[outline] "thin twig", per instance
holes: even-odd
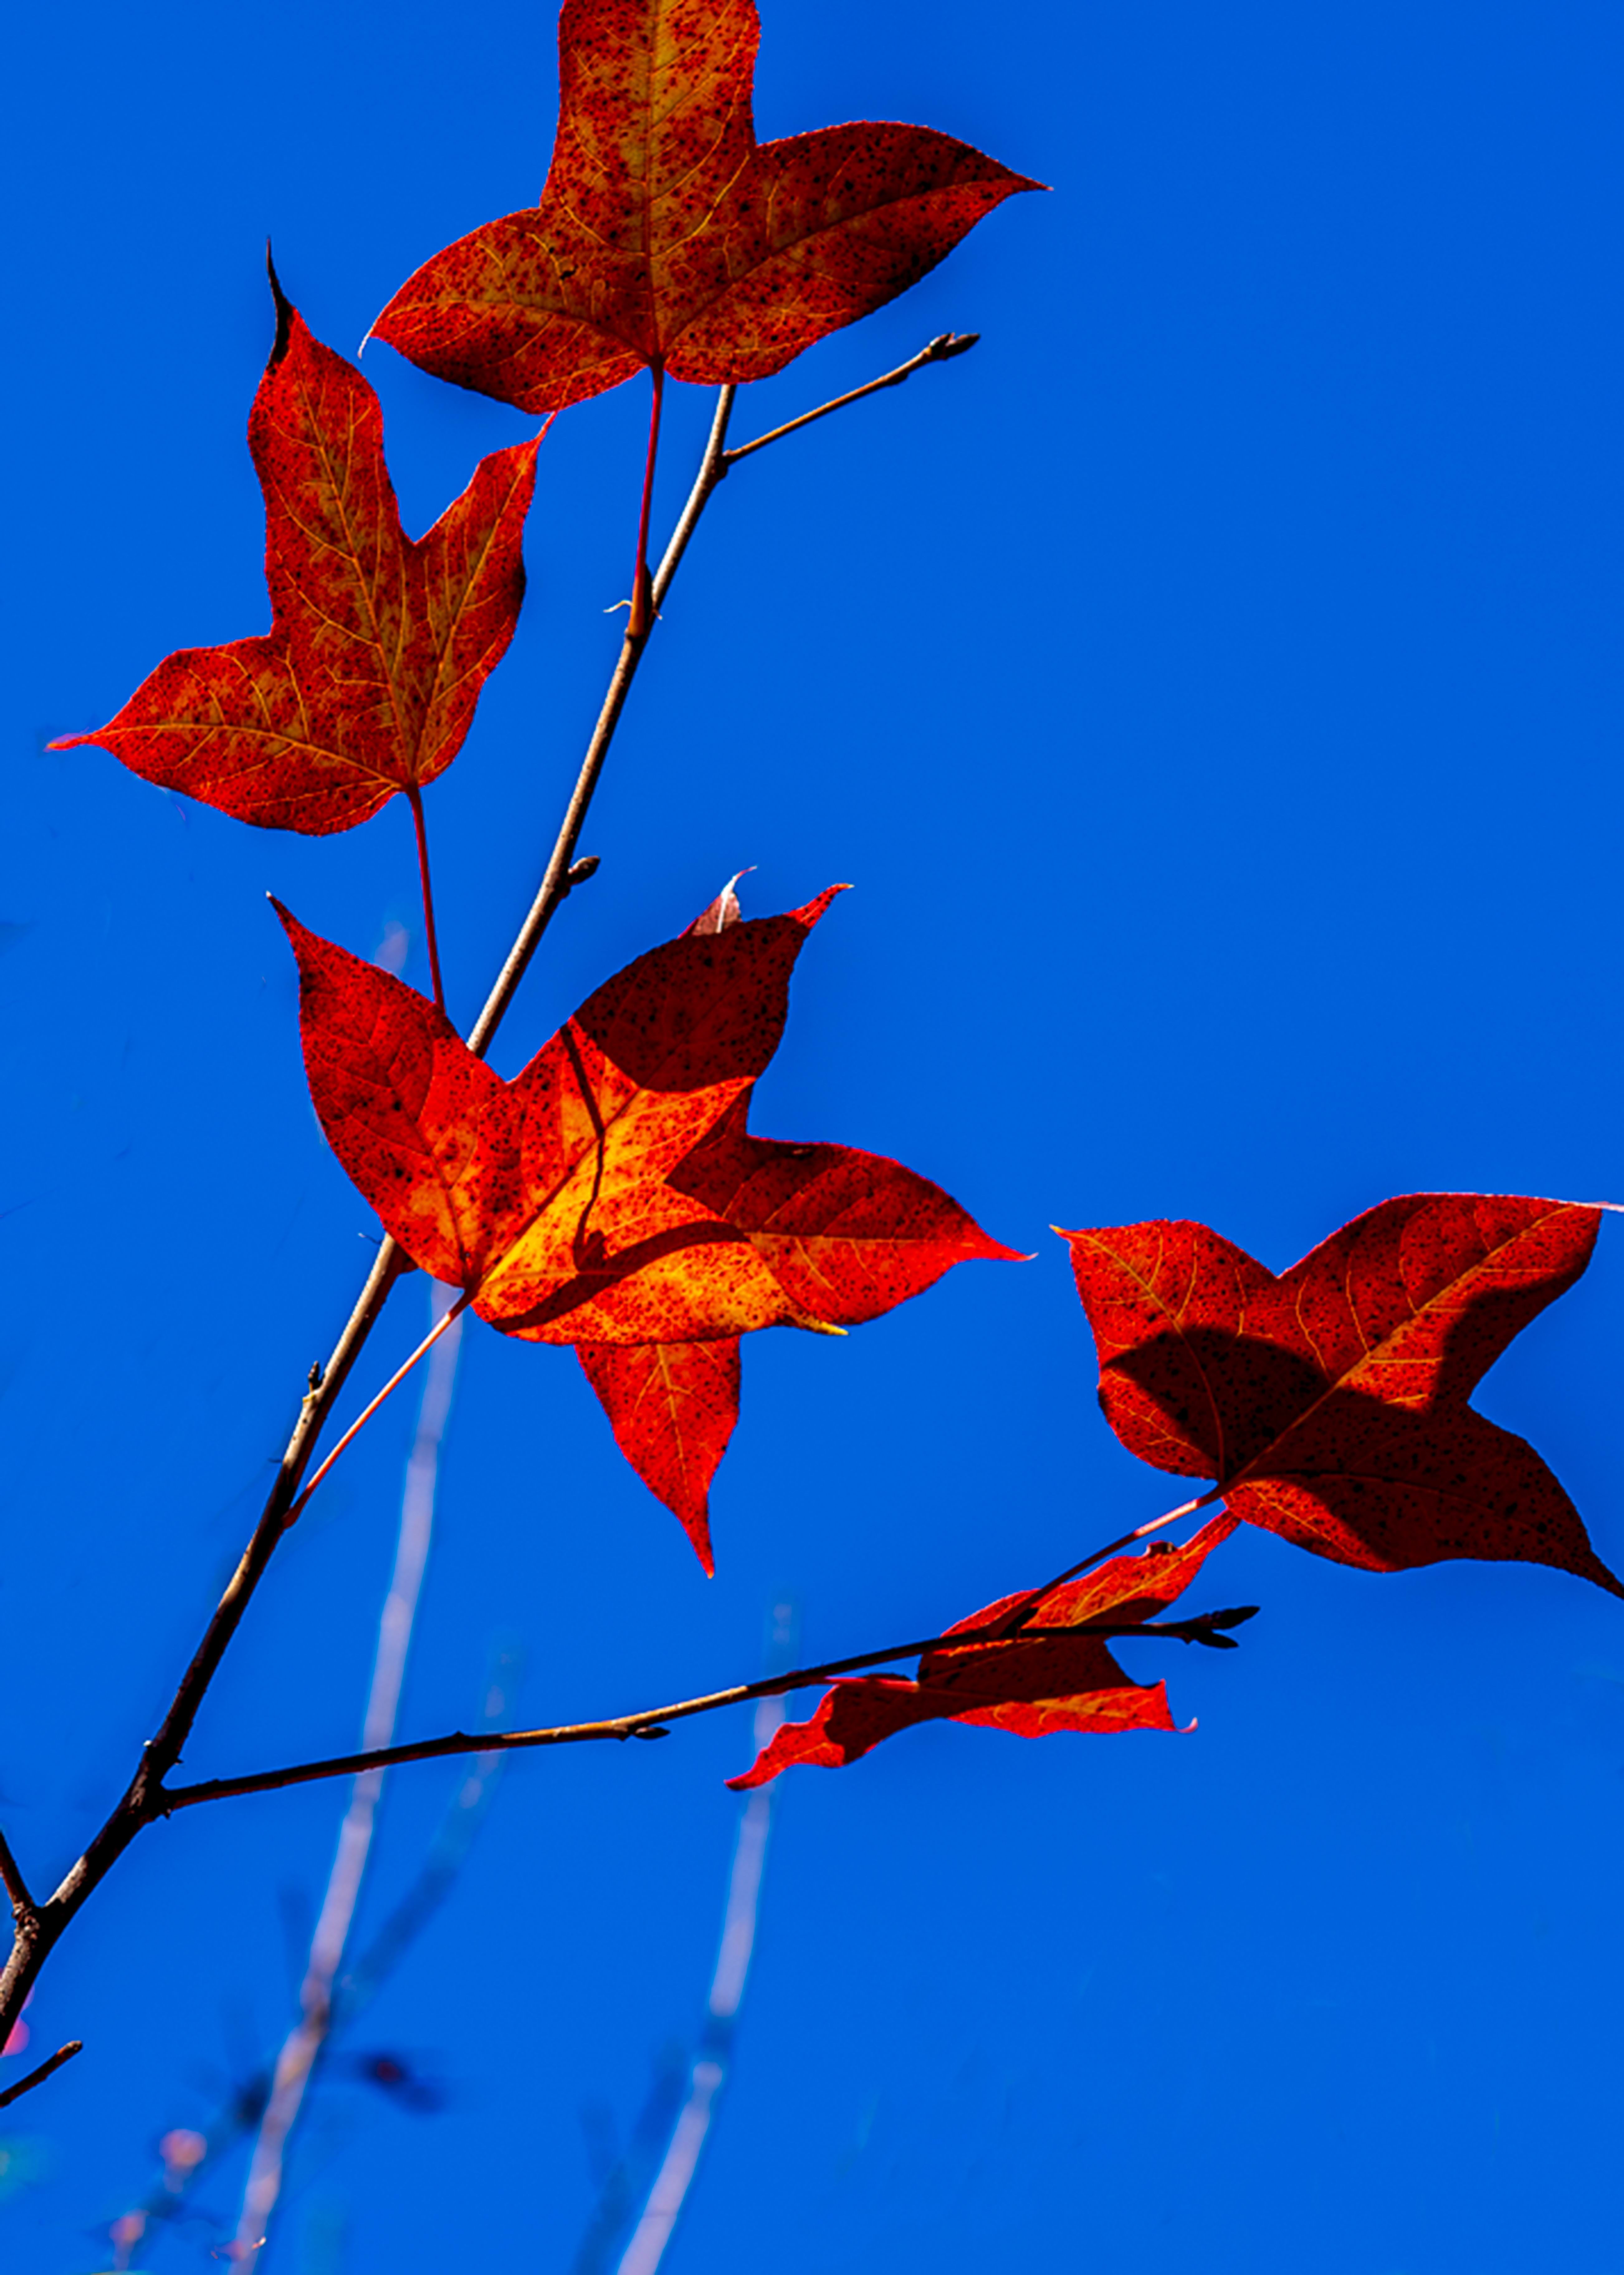
[[[789,421],[748,442],[726,451],[724,470],[729,470],[744,458],[790,434],[881,390],[898,386],[928,365],[952,359],[970,351],[978,343],[979,334],[945,334],[937,336],[904,365]]]
[[[19,1922],[34,1915],[35,1907],[25,1878],[4,1835],[0,1833],[0,1883],[11,1901],[14,1915]]]
[[[726,1707],[824,1683],[836,1677],[936,1651],[956,1652],[982,1645],[1010,1643],[1000,1624],[983,1629],[951,1630],[626,1715],[521,1732],[471,1735],[457,1731],[441,1737],[290,1766],[280,1770],[165,1789],[158,1804],[162,1813],[209,1802],[463,1753],[502,1751],[664,1735],[668,1724]],[[1070,1639],[1156,1637],[1183,1642],[1202,1639],[1190,1630],[1210,1626],[1214,1616],[1236,1619],[1236,1612],[1174,1622],[1084,1622],[1054,1632]]]
[[[10,2105],[43,2082],[59,2068],[83,2051],[82,2040],[73,2040],[67,2043],[21,2080],[0,2093],[0,2109]]]

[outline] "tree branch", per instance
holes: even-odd
[[[1063,1628],[1028,1630],[1012,1643],[1000,1624],[984,1629],[952,1631],[807,1667],[627,1715],[523,1732],[470,1734],[457,1731],[441,1737],[316,1761],[238,1778],[216,1780],[164,1790],[156,1802],[159,1814],[204,1803],[276,1790],[309,1782],[471,1752],[492,1753],[593,1742],[663,1736],[669,1723],[736,1704],[815,1686],[839,1676],[937,1651],[956,1651],[994,1643],[1016,1649],[1031,1636],[1037,1638],[1133,1638],[1145,1636],[1235,1647],[1212,1631],[1254,1615],[1258,1606],[1248,1606],[1170,1622],[1086,1622]]]
[[[209,1685],[275,1551],[325,1422],[397,1278],[415,1267],[392,1238],[386,1237],[325,1369],[316,1368],[259,1522],[163,1719],[121,1799],[49,1901],[31,1910],[0,1976],[0,2044],[5,2038],[50,1951],[73,1916],[144,1826],[174,1803],[163,1798],[163,1781],[178,1764]],[[596,865],[575,861],[575,848],[653,626],[629,628],[536,896],[467,1041],[475,1054],[484,1055],[558,906]],[[962,352],[973,340],[943,336],[908,365],[729,455],[724,445],[736,389],[721,388],[700,468],[652,586],[655,618],[711,496],[735,459],[879,388],[899,383],[925,363]],[[472,1741],[440,1750],[480,1750]]]
[[[883,389],[900,385],[928,365],[952,359],[970,351],[978,343],[979,334],[943,334],[936,337],[904,365],[724,453],[723,472],[747,457],[792,433]]]
[[[74,2040],[65,2044],[46,2060],[18,2082],[0,2093],[0,2109],[8,2106],[43,2082],[59,2068],[82,2051],[83,2041]]]

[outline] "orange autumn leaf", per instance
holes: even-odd
[[[1590,1260],[1601,1218],[1595,1207],[1510,1196],[1420,1194],[1386,1200],[1356,1218],[1280,1277],[1200,1223],[1157,1221],[1068,1233],[1078,1288],[1099,1349],[1101,1406],[1128,1449],[1165,1471],[1213,1479],[1231,1512],[1326,1557],[1368,1569],[1391,1572],[1456,1557],[1533,1561],[1565,1568],[1620,1595],[1624,1589],[1595,1554],[1576,1509],[1537,1453],[1468,1405],[1470,1392],[1514,1335],[1578,1278]]]
[[[560,112],[551,166],[539,206],[486,224],[433,257],[394,295],[373,331],[427,371],[532,412],[557,409],[616,386],[646,365],[684,381],[713,383],[765,378],[826,335],[878,308],[920,278],[1011,193],[1040,187],[953,138],[924,127],[863,122],[758,145],[751,104],[759,26],[752,0],[566,0],[559,24]]]
[[[299,963],[305,1059],[313,1104],[336,1154],[413,1262],[466,1292],[480,1316],[520,1339],[576,1346],[628,1459],[680,1518],[709,1569],[706,1491],[737,1414],[737,1337],[776,1325],[835,1333],[889,1311],[963,1259],[1011,1257],[936,1187],[890,1160],[837,1145],[776,1144],[745,1132],[750,1094],[782,1034],[791,970],[839,887],[789,915],[743,922],[728,896],[687,933],[644,956],[599,988],[514,1080],[505,1082],[472,1054],[435,1006],[388,974],[311,933],[280,909]]]
[[[1175,1730],[1163,1682],[1146,1686],[1131,1682],[1098,1634],[1057,1635],[1052,1631],[1095,1624],[1139,1626],[1175,1600],[1194,1579],[1208,1554],[1235,1531],[1238,1520],[1226,1515],[1210,1522],[1181,1548],[1159,1542],[1137,1553],[1114,1558],[1090,1574],[1041,1592],[1002,1598],[946,1630],[948,1636],[996,1627],[1015,1618],[1044,1633],[956,1646],[945,1642],[921,1655],[917,1680],[871,1674],[835,1681],[808,1721],[782,1724],[748,1771],[727,1782],[736,1790],[764,1785],[790,1765],[845,1766],[907,1727],[938,1719],[995,1728],[1031,1738],[1061,1733],[1109,1734],[1135,1729]]]
[[[372,388],[348,362],[313,338],[272,276],[278,317],[276,342],[251,412],[248,442],[267,503],[266,571],[274,618],[270,633],[170,655],[105,728],[59,739],[51,748],[99,744],[142,777],[259,826],[329,835],[366,820],[400,790],[414,794],[449,767],[469,730],[480,688],[510,642],[524,592],[521,537],[535,477],[536,441],[487,456],[465,490],[421,540],[405,538],[383,455],[381,411]]]

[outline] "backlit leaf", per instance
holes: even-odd
[[[426,370],[533,412],[556,409],[612,388],[648,365],[701,383],[765,378],[827,334],[876,309],[920,278],[1006,196],[1039,186],[948,135],[910,125],[860,122],[757,145],[751,102],[759,25],[752,0],[566,0],[559,26],[561,105],[552,162],[540,205],[485,225],[433,257],[396,293],[373,330]]]
[[[381,412],[374,391],[349,363],[317,341],[277,290],[277,337],[251,413],[248,442],[267,503],[266,569],[274,618],[270,633],[170,655],[104,729],[59,739],[52,749],[96,743],[145,778],[260,826],[328,835],[368,820],[398,791],[422,787],[449,767],[470,729],[479,692],[511,639],[525,586],[520,540],[535,478],[536,441],[486,457],[464,493],[420,540],[405,538],[383,456]]]
[[[746,1134],[749,1097],[782,1034],[790,974],[801,948],[840,888],[788,915],[738,923],[723,898],[689,932],[642,956],[598,989],[513,1081],[504,1081],[476,1057],[434,1005],[391,976],[283,918],[299,962],[305,1059],[314,1107],[337,1157],[414,1263],[468,1293],[478,1314],[515,1337],[578,1347],[628,1458],[682,1521],[708,1566],[705,1492],[736,1416],[736,1338],[776,1325],[832,1333],[880,1315],[970,1258],[1009,1258],[945,1193],[891,1160],[841,1146],[777,1145]],[[684,1361],[651,1354],[700,1344],[714,1355]]]
[[[1200,1223],[1157,1221],[1065,1234],[1099,1357],[1101,1406],[1123,1444],[1159,1470],[1215,1479],[1233,1513],[1337,1561],[1386,1572],[1454,1558],[1514,1559],[1560,1567],[1624,1595],[1594,1552],[1570,1499],[1532,1447],[1469,1408],[1467,1398],[1513,1337],[1585,1270],[1601,1220],[1598,1209],[1520,1197],[1424,1193],[1387,1200],[1356,1218],[1280,1277]]]

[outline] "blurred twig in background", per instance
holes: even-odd
[[[697,2050],[686,2065],[662,2055],[626,2150],[605,2174],[596,2206],[574,2264],[574,2275],[606,2275],[639,2197],[644,2207],[618,2264],[618,2275],[654,2275],[683,2211],[729,2075],[732,2046],[754,1949],[767,1851],[777,1784],[753,1790],[741,1807],[717,1957]],[[795,1606],[782,1602],[773,1607],[763,1669],[769,1678],[789,1667],[796,1644]],[[781,1697],[766,1697],[756,1704],[752,1733],[758,1750],[768,1744],[785,1712]]]
[[[371,1772],[356,1778],[313,1940],[300,1999],[301,2014],[281,2048],[252,2158],[232,2254],[240,2269],[253,2268],[266,2240],[281,2188],[286,2147],[298,2119],[311,2075],[332,2023],[335,1986],[368,1863],[385,1772]],[[449,1413],[460,1349],[461,1314],[444,1331],[431,1354],[414,1443],[409,1458],[393,1576],[381,1614],[372,1682],[363,1726],[367,1746],[391,1743],[434,1523],[441,1441]],[[436,1326],[454,1308],[455,1291],[434,1284],[430,1306]]]

